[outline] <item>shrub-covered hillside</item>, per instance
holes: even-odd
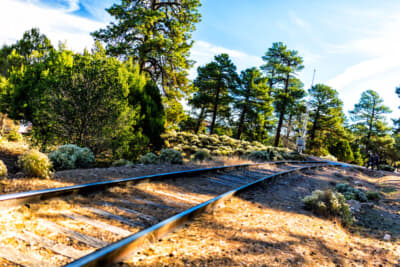
[[[256,141],[250,142],[231,138],[225,135],[209,135],[201,134],[197,135],[184,132],[170,132],[163,135],[167,147],[181,152],[185,157],[189,157],[199,151],[207,151],[212,156],[235,156],[248,157],[254,160],[269,160],[292,159],[298,159],[302,157],[295,153],[291,150],[286,148],[281,148],[266,146]]]

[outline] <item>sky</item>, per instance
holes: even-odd
[[[192,35],[195,42],[191,51],[191,58],[197,62],[190,72],[190,77],[195,78],[196,68],[210,62],[216,54],[228,53],[240,71],[253,66],[261,66],[263,62],[261,58],[274,42],[284,42],[290,50],[296,50],[303,59],[305,68],[298,74],[307,89],[311,86],[314,68],[316,71],[314,83],[323,83],[337,90],[340,98],[344,103],[345,112],[354,108],[354,104],[358,102],[362,92],[371,89],[377,91],[384,100],[384,104],[390,107],[393,112],[388,118],[400,118],[400,99],[395,93],[395,88],[400,86],[400,1],[394,0],[337,0],[333,1],[307,0],[202,0],[200,11],[202,15],[202,21],[196,25],[196,30]],[[104,10],[119,0],[0,0],[0,45],[13,43],[22,37],[24,31],[37,26],[54,44],[66,42],[68,48],[77,51],[92,47],[93,42],[90,33],[109,24],[112,18]]]

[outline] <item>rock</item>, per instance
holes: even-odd
[[[390,241],[391,239],[391,235],[389,234],[385,234],[383,238],[384,241]]]
[[[348,200],[347,202],[350,206],[350,208],[351,210],[356,212],[360,212],[361,207],[361,203],[359,201],[353,200]]]

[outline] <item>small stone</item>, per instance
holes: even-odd
[[[384,241],[390,241],[391,239],[391,235],[389,234],[385,234],[383,238]]]

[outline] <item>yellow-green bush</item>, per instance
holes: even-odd
[[[7,167],[1,159],[0,161],[0,178],[8,177],[7,176]]]
[[[159,159],[161,163],[178,164],[182,164],[183,162],[183,157],[181,153],[180,152],[173,149],[162,149],[160,153]]]
[[[18,164],[19,166],[23,171],[26,175],[34,177],[44,178],[48,179],[52,177],[52,173],[51,171],[52,167],[52,163],[46,155],[42,153],[37,150],[31,150],[19,157]]]
[[[323,191],[319,190],[313,191],[312,194],[307,196],[302,199],[306,209],[312,210],[316,214],[324,216],[340,216],[344,225],[351,225],[354,220],[349,206],[346,202],[345,197],[341,193],[331,190],[327,189]]]

